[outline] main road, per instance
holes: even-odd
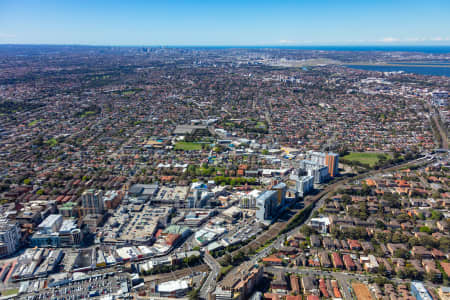
[[[201,289],[200,290],[200,298],[203,299],[208,299],[208,296],[209,292],[213,292],[215,289],[217,280],[220,270],[221,267],[219,263],[206,251],[205,250],[204,256],[204,260],[210,268],[211,269],[206,280],[205,281]]]

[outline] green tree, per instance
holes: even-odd
[[[232,264],[233,260],[233,259],[229,253],[227,253],[226,255],[225,253],[225,257],[224,255],[222,266],[228,266]]]
[[[312,235],[316,233],[316,230],[311,227],[312,226],[306,225],[302,225],[299,230],[303,235],[307,237]]]
[[[200,290],[198,289],[195,289],[191,290],[188,294],[188,299],[191,300],[196,300],[200,299]]]
[[[404,249],[399,248],[401,249],[396,249],[394,253],[394,256],[397,258],[409,259],[410,258],[410,254],[408,250]]]
[[[431,219],[436,220],[440,220],[443,218],[443,214],[440,211],[434,210],[431,213]]]
[[[431,234],[432,232],[432,230],[427,226],[423,226],[421,227],[420,228],[420,232]]]
[[[376,220],[376,228],[384,230],[385,228],[386,230],[386,226],[383,221],[379,220]]]

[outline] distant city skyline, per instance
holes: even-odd
[[[215,1],[209,4],[199,0],[187,1],[103,1],[57,1],[53,0],[35,1],[28,0],[20,1],[0,0],[0,44],[60,44],[142,46],[172,45],[179,46],[266,46],[351,45],[450,45],[450,5],[448,1],[431,0],[426,2],[420,1],[354,1],[263,1]]]

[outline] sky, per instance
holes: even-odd
[[[0,44],[75,44],[98,45],[177,45],[244,46],[275,45],[402,45],[406,44],[421,45],[450,45],[450,1],[426,0],[327,0],[294,1],[238,0],[219,1],[181,0],[122,0],[0,0]]]

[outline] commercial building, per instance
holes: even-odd
[[[191,125],[185,124],[187,125],[178,125],[173,132],[174,135],[185,136],[185,135],[194,136],[202,136],[209,135],[211,134],[208,127],[203,125]]]
[[[78,246],[82,243],[83,235],[81,231],[77,226],[75,219],[65,219],[64,221],[62,215],[53,215],[48,216],[38,227],[37,232],[32,236],[30,241],[32,246],[43,247],[67,247]]]
[[[217,300],[230,300],[234,299],[233,295],[233,291],[231,290],[222,289],[222,287],[220,286],[218,286],[215,291],[214,296],[215,296],[214,299]]]
[[[82,208],[83,214],[84,216],[90,214],[102,214],[106,211],[105,210],[103,199],[103,192],[100,190],[89,189],[84,192],[83,193],[81,197],[82,201]]]
[[[445,91],[435,91],[432,93],[432,97],[431,101],[433,105],[438,106],[446,106],[449,98],[449,92]]]
[[[136,198],[142,202],[146,202],[154,197],[155,197],[159,190],[159,186],[156,182],[155,184],[136,184],[132,186],[131,187],[128,191],[128,196],[131,197]]]
[[[68,201],[70,202],[63,203],[63,204],[58,206],[58,212],[64,217],[70,217],[77,218],[79,215],[80,210],[77,203],[76,202]]]
[[[75,272],[81,272],[90,270],[94,269],[95,265],[96,250],[92,248],[87,248],[89,249],[81,249],[79,250],[77,255],[72,266],[72,270]]]
[[[49,275],[51,273],[56,272],[59,264],[64,254],[62,250],[54,250],[38,248],[28,248],[22,255],[18,257],[16,266],[11,276],[13,280],[27,279],[35,277],[41,277]]]
[[[235,206],[233,206],[229,208],[222,212],[222,216],[228,221],[232,223],[236,222],[242,215],[242,210]]]
[[[202,246],[206,245],[215,240],[219,236],[225,233],[226,232],[226,228],[225,227],[217,226],[205,226],[195,232],[194,236],[194,240],[198,245]]]
[[[19,247],[21,235],[20,234],[20,229],[17,223],[10,220],[6,218],[0,218],[0,257],[1,257],[13,254]]]
[[[175,281],[170,281],[161,283],[157,285],[156,290],[158,294],[159,292],[160,297],[165,297],[176,298],[184,296],[189,290],[190,286],[188,281],[186,280],[173,280]]]
[[[240,208],[247,209],[255,208],[256,206],[256,201],[257,197],[261,194],[261,191],[257,190],[252,190],[251,192],[240,195],[240,199],[239,204]]]
[[[189,188],[188,186],[177,186],[173,187],[165,186],[161,186],[158,191],[156,195],[151,201],[153,205],[171,206],[177,208],[185,208],[189,206],[187,199]]]
[[[173,208],[167,207],[151,207],[148,205],[130,205],[122,205],[108,220],[101,231],[102,237],[102,242],[110,244],[147,244],[154,240],[156,232],[158,228],[163,228],[167,226],[170,214],[173,212]]]
[[[106,191],[103,197],[103,202],[105,209],[115,209],[120,203],[123,197],[123,193],[120,191]]]
[[[186,212],[184,216],[184,220],[182,221],[176,222],[179,224],[183,224],[189,226],[198,227],[207,221],[210,217],[216,213],[216,211],[212,210],[196,210],[194,211],[190,211]]]
[[[50,234],[57,231],[61,226],[63,221],[63,219],[62,215],[53,214],[51,215],[50,215],[39,224],[37,230],[43,234]]]

